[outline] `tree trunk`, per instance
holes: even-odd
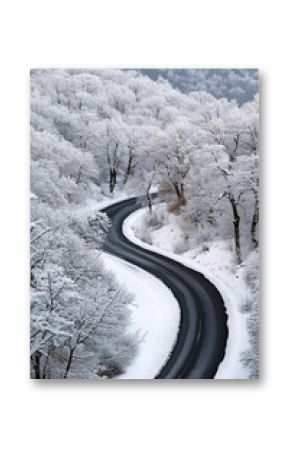
[[[234,221],[233,219],[234,230],[234,234],[235,248],[237,263],[240,264],[242,263],[241,245],[240,238],[240,217],[238,209],[238,204],[233,195],[231,193],[229,196],[229,200],[231,204],[233,215]]]
[[[70,370],[73,358],[73,355],[76,347],[74,347],[69,349],[69,358],[67,363],[66,370],[64,375],[64,379],[66,379],[68,376],[69,370]]]
[[[79,184],[81,179],[82,171],[81,170],[83,169],[80,168],[77,175],[76,180],[76,184]]]
[[[255,192],[255,207],[253,216],[252,220],[251,229],[251,238],[254,245],[254,249],[258,247],[257,232],[257,228],[259,221],[259,199],[258,192]]]
[[[233,140],[235,145],[232,151],[230,151],[229,158],[231,163],[235,162],[237,156],[237,152],[239,147],[240,135],[238,134]]]
[[[176,194],[181,205],[185,205],[186,204],[186,200],[184,194],[184,184],[182,183],[181,182],[180,186],[176,183],[177,184],[173,184]]]
[[[109,182],[109,187],[110,193],[113,193],[116,183],[117,176],[116,169],[114,168],[110,168],[110,170],[109,175],[110,173]]]
[[[35,379],[41,379],[41,371],[40,362],[42,354],[38,351],[37,351],[33,354],[32,359],[35,376]]]
[[[53,344],[49,350],[48,349],[47,355],[45,359],[44,366],[43,365],[42,379],[45,379],[50,377],[49,372],[50,359],[53,352],[55,348]]]
[[[186,201],[184,191],[184,185],[185,184],[181,183],[180,190],[180,196],[182,204],[183,205],[187,204],[186,203]]]
[[[149,185],[146,191],[146,195],[148,204],[148,206],[150,214],[152,214],[152,198],[150,192],[151,185]]]
[[[133,158],[133,153],[131,152],[130,151],[129,156],[128,163],[126,172],[124,182],[125,185],[128,180],[130,174],[131,174]]]

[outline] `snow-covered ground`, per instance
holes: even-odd
[[[152,244],[146,243],[136,236],[140,234],[144,221],[146,209],[142,208],[130,215],[124,222],[123,227],[123,231],[126,237],[133,242],[143,247],[172,258],[186,266],[200,272],[214,284],[220,292],[224,300],[228,316],[229,335],[224,359],[220,365],[216,377],[218,379],[246,379],[249,375],[247,371],[242,365],[240,359],[241,353],[249,348],[249,338],[246,326],[248,315],[241,312],[242,308],[246,305],[249,292],[243,278],[243,268],[235,271],[231,253],[228,246],[228,242],[222,241],[209,243],[207,252],[197,248],[196,250],[185,252],[181,255],[177,255],[173,253],[174,248],[181,243],[181,237],[174,223],[169,224],[158,229],[150,233],[149,237]]]
[[[123,200],[124,200],[130,197],[129,196],[126,192],[120,192],[116,191],[113,195],[109,196],[106,196],[102,195],[100,199],[91,198],[86,201],[85,203],[80,206],[76,208],[74,206],[74,211],[78,214],[82,216],[89,216],[91,212],[98,211],[99,211],[104,208]]]
[[[180,312],[178,304],[171,291],[158,279],[144,270],[114,256],[102,252],[102,259],[106,268],[114,273],[119,282],[125,286],[135,296],[134,301],[131,306],[132,314],[132,324],[129,332],[138,332],[141,339],[137,356],[124,374],[118,377],[122,379],[151,379],[155,377],[164,365],[169,357],[178,333],[180,318]]]

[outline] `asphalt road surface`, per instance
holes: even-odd
[[[108,215],[112,221],[112,226],[104,244],[104,251],[116,256],[138,266],[157,277],[171,289],[179,304],[181,315],[180,327],[176,342],[168,360],[155,378],[160,379],[213,379],[220,363],[223,359],[228,335],[227,316],[222,298],[216,287],[201,274],[167,257],[160,255],[138,246],[126,239],[122,232],[122,225],[127,216],[140,207],[140,204],[135,197],[112,205],[103,209]],[[151,317],[154,319],[154,309]]]

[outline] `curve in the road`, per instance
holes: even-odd
[[[156,378],[163,379],[207,379],[214,378],[220,363],[223,359],[228,335],[227,316],[222,297],[216,287],[200,273],[188,268],[172,259],[140,247],[131,242],[123,235],[122,228],[123,222],[128,215],[141,207],[136,198],[131,198],[102,209],[112,219],[112,225],[104,245],[104,251],[113,254],[138,266],[156,276],[168,286],[172,291],[179,304],[181,315],[180,326],[175,345],[166,364],[162,367]]]

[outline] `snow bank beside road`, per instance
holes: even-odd
[[[125,284],[126,289],[135,295],[134,303],[131,305],[132,315],[132,324],[130,332],[139,332],[141,339],[138,353],[133,363],[129,366],[124,374],[117,377],[121,379],[153,379],[165,364],[170,355],[176,340],[179,328],[180,316],[180,312],[178,304],[170,289],[155,277],[140,268],[114,256],[103,253],[101,256],[106,268],[114,273],[120,284]]]
[[[85,204],[74,209],[76,213],[80,215],[81,216],[87,216],[92,212],[96,211],[100,211],[104,208],[126,199],[129,198],[129,195],[125,193],[116,192],[115,194],[110,197],[106,196],[102,196],[101,199],[99,199],[91,198],[86,201]]]
[[[193,261],[190,254],[180,256],[156,246],[156,242],[154,241],[155,245],[148,244],[136,237],[136,232],[144,222],[145,208],[138,210],[130,215],[123,223],[123,233],[132,242],[144,248],[171,258],[192,269],[201,273],[214,284],[221,294],[224,300],[228,316],[228,323],[229,333],[225,356],[219,367],[215,379],[247,379],[250,375],[240,362],[241,352],[249,349],[249,338],[246,325],[247,319],[247,314],[240,313],[240,308],[247,297],[247,291],[246,286],[242,279],[241,273],[233,273],[226,267],[226,257],[230,256],[226,248],[216,244],[205,254],[199,256]],[[165,238],[159,239],[161,248],[166,236],[162,236]],[[171,236],[167,234],[167,240]],[[221,259],[225,263],[221,264]]]

